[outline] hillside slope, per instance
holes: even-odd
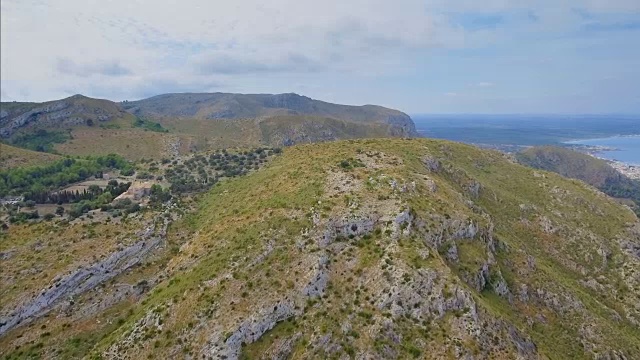
[[[557,173],[565,177],[581,180],[599,189],[609,195],[618,198],[629,199],[635,203],[637,212],[640,213],[640,181],[636,181],[625,176],[610,166],[606,161],[562,147],[545,146],[541,147],[531,147],[517,154],[516,157],[521,164],[535,168]]]
[[[640,354],[640,322],[638,265],[639,227],[637,217],[598,192],[554,175],[534,176],[534,171],[507,162],[500,154],[457,144],[423,140],[371,140],[292,147],[262,172],[215,188],[197,214],[197,233],[169,265],[170,280],[156,289],[131,319],[102,342],[96,350],[108,358],[122,353],[142,357],[186,352],[198,357],[229,358],[289,354],[294,358],[355,356],[377,358],[472,356],[481,358],[544,357],[578,358],[623,354],[630,358]],[[176,342],[164,334],[177,334]]]
[[[101,123],[123,117],[127,115],[117,104],[107,100],[89,98],[81,95],[75,95],[65,99],[41,103],[0,103],[0,138],[10,138],[17,132],[36,129],[45,129],[49,130],[81,125],[92,126],[97,126]]]
[[[390,125],[390,131],[388,135],[397,136],[418,136],[415,126],[409,116],[399,111],[373,105],[353,106],[334,104],[312,99],[307,97],[291,93],[287,94],[241,94],[219,93],[182,93],[180,94],[165,94],[138,101],[126,102],[122,104],[129,111],[135,114],[150,116],[161,116],[204,119],[227,119],[254,118],[287,115],[310,115],[360,123],[378,123]]]
[[[103,319],[99,322],[79,310],[88,305],[77,299],[29,325],[15,326],[0,337],[1,348],[52,357],[65,352],[102,358],[355,358],[383,359],[398,358],[538,359],[640,358],[640,223],[634,213],[584,183],[513,164],[499,152],[483,151],[467,145],[423,139],[385,139],[344,141],[288,147],[266,167],[248,176],[219,183],[200,203],[198,211],[186,221],[172,225],[166,241],[174,256],[164,265],[149,261],[138,270],[148,269],[157,281],[134,280],[153,288],[149,293],[114,302]],[[112,299],[128,280],[116,277],[88,298]]]
[[[25,167],[41,165],[61,159],[61,157],[57,155],[40,152],[37,152],[11,146],[6,144],[0,143],[0,169],[8,169],[18,167]]]
[[[417,136],[414,123],[407,115],[399,111],[371,105],[358,107],[326,103],[293,94],[267,95],[216,94],[167,94],[140,101],[118,103],[76,95],[66,99],[42,103],[0,103],[0,139],[13,145],[34,150],[82,156],[116,152],[130,159],[171,157],[197,151],[232,147],[285,146],[294,144],[358,138]]]

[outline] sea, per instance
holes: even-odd
[[[617,136],[593,139],[571,141],[566,143],[573,144],[604,147],[608,148],[606,150],[597,152],[596,155],[605,159],[614,160],[633,165],[640,166],[640,135],[629,135],[625,136]]]
[[[605,147],[609,149],[596,154],[600,157],[640,166],[640,115],[492,115],[475,114],[445,115],[414,114],[412,117],[420,134],[427,137],[444,139],[500,149],[506,151],[517,151],[529,146],[575,144]]]

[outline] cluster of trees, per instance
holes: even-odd
[[[140,205],[130,199],[122,199],[117,201],[111,206],[111,200],[107,202],[103,202],[98,199],[93,201],[87,200],[83,200],[73,205],[71,209],[67,212],[70,218],[77,218],[90,211],[98,208],[104,211],[113,212],[113,216],[119,216],[124,213],[125,214],[135,213],[141,209]]]
[[[95,184],[80,192],[63,191],[55,193],[48,193],[36,194],[36,198],[25,199],[25,201],[15,205],[8,205],[9,219],[10,223],[19,223],[39,218],[37,210],[31,211],[20,211],[21,208],[33,208],[36,203],[56,203],[60,205],[67,203],[72,203],[71,208],[66,213],[73,219],[81,216],[91,210],[99,208],[104,211],[110,211],[115,210],[113,215],[118,216],[123,213],[130,213],[137,212],[140,208],[139,204],[133,202],[129,199],[120,200],[111,205],[113,199],[127,190],[132,183],[119,183],[115,180],[111,180],[104,190]],[[55,214],[63,217],[65,210],[62,206],[57,206]],[[52,214],[45,214],[44,219],[49,220],[55,216]]]
[[[225,149],[216,152],[207,157],[203,155],[197,155],[181,164],[175,166],[166,170],[165,175],[166,179],[171,183],[171,191],[175,193],[180,193],[205,190],[209,188],[217,182],[220,178],[241,176],[252,170],[257,170],[261,164],[265,163],[270,155],[280,153],[281,149],[256,148],[258,149],[231,154]]]
[[[11,195],[32,196],[36,196],[68,185],[77,182],[85,180],[91,176],[102,177],[103,171],[111,169],[120,169],[122,174],[133,174],[134,171],[132,165],[120,156],[113,154],[97,157],[91,157],[84,159],[73,159],[69,158],[55,162],[49,165],[27,168],[19,168],[4,170],[0,170],[0,197]]]
[[[134,124],[133,122],[134,127],[139,127],[148,130],[156,132],[167,133],[169,129],[163,128],[161,124],[140,118],[141,117],[136,117]]]
[[[159,185],[155,184],[150,188],[150,193],[149,206],[154,208],[158,208],[164,203],[170,200],[172,196],[169,189],[164,189]]]
[[[128,190],[131,184],[130,182],[120,183],[116,180],[110,180],[104,190],[99,185],[91,185],[82,191],[66,191],[68,190],[54,192],[48,191],[34,192],[25,194],[25,200],[30,200],[40,204],[49,203],[61,205],[61,204],[78,202],[84,200],[97,200],[103,202],[110,202],[114,198]]]
[[[41,152],[53,152],[53,146],[57,143],[63,143],[72,137],[66,132],[48,131],[40,129],[35,132],[27,134],[22,134],[15,136],[12,142],[13,145]]]
[[[37,219],[40,217],[38,211],[36,210],[32,210],[34,211],[20,212],[10,212],[10,215],[8,219],[10,223],[23,223],[29,220],[32,220]]]
[[[632,200],[635,205],[633,209],[636,214],[640,217],[640,181],[621,176],[617,178],[608,178],[605,182],[599,189],[606,194],[613,197]]]

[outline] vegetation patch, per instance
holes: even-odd
[[[132,165],[119,155],[111,154],[110,155],[84,159],[74,159],[68,158],[46,166],[40,166],[28,168],[19,168],[0,171],[0,197],[8,196],[6,195],[31,197],[39,199],[45,197],[45,193],[88,178],[93,176],[102,177],[102,172],[111,169],[116,169],[128,172],[132,171]]]
[[[247,174],[251,171],[258,169],[267,162],[270,157],[281,152],[280,148],[256,148],[256,149],[241,151],[232,151],[225,149],[219,150],[207,156],[203,154],[196,155],[181,164],[175,163],[165,170],[165,177],[171,184],[171,191],[175,193],[181,193],[205,190],[216,184],[222,178],[231,178]]]
[[[136,117],[134,123],[133,121],[133,126],[135,127],[142,128],[146,130],[163,133],[168,133],[169,131],[168,129],[164,128],[161,124],[154,122],[138,117]]]
[[[55,144],[63,143],[72,138],[67,132],[57,131],[49,131],[42,129],[40,129],[33,133],[19,134],[14,137],[11,142],[13,145],[40,152],[53,152]]]

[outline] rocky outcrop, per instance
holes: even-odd
[[[328,266],[328,257],[324,255],[320,257],[317,265],[315,271],[316,272],[312,279],[304,288],[302,292],[305,296],[312,298],[316,298],[323,295],[327,285],[329,279]]]
[[[0,118],[0,138],[9,138],[20,129],[30,127],[45,127],[48,129],[66,126],[88,125],[91,126],[96,125],[100,122],[109,121],[124,116],[125,112],[118,107],[115,103],[105,100],[90,99],[79,95],[76,95],[66,99],[42,104],[33,103],[28,106],[18,107],[10,111],[2,110],[5,115]]]
[[[347,238],[371,233],[374,229],[377,219],[372,217],[362,217],[347,216],[328,222],[326,228],[323,234],[318,240],[321,247],[326,247],[338,238],[341,237]]]
[[[88,291],[120,274],[138,264],[164,241],[168,224],[168,220],[162,216],[163,223],[157,226],[152,224],[138,234],[139,240],[128,246],[124,247],[90,266],[79,268],[70,274],[55,279],[49,287],[41,291],[37,296],[26,303],[19,306],[0,320],[0,336],[18,325],[32,320],[46,314],[58,305]]]
[[[292,317],[300,313],[300,310],[296,310],[296,306],[292,300],[286,300],[264,308],[242,322],[238,328],[219,344],[214,341],[212,345],[208,350],[208,354],[214,358],[229,359],[238,359],[243,345],[252,343],[259,339],[264,333],[274,328],[276,324]]]

